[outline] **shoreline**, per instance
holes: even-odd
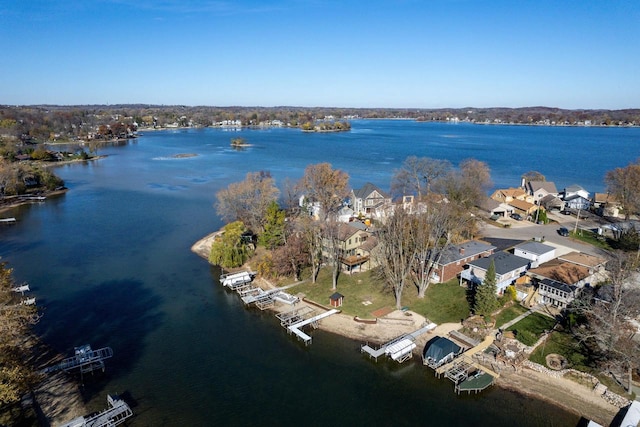
[[[523,396],[546,402],[581,417],[587,418],[603,425],[610,425],[621,409],[607,402],[585,386],[566,378],[561,377],[557,378],[523,367],[517,372],[501,372],[500,377],[496,379],[495,385],[501,388]],[[389,322],[378,322],[374,324],[357,322],[350,316],[340,313],[327,317],[320,322],[319,328],[327,332],[339,335],[363,344],[369,342],[379,344],[387,342],[403,334],[410,333],[422,326],[426,320],[422,315],[412,312],[413,323],[409,324],[405,315],[397,310],[384,316]],[[446,323],[438,325],[435,329],[417,338],[415,353],[420,354],[429,339],[438,336],[446,336],[449,332],[461,328],[461,323]],[[221,232],[217,231],[202,238],[192,245],[191,251],[207,261],[213,239]],[[275,286],[260,277],[257,282],[268,288]],[[324,307],[324,304],[300,302],[313,308]],[[290,308],[280,306],[270,310],[277,312],[284,311]],[[402,320],[395,323],[393,319]]]

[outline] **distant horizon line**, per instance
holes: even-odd
[[[62,104],[41,103],[37,104],[1,104],[2,107],[16,108],[25,107],[150,107],[169,108],[173,107],[190,108],[239,108],[248,109],[252,108],[265,109],[291,108],[298,109],[317,109],[370,110],[395,110],[418,111],[423,110],[428,111],[451,110],[513,110],[536,109],[568,111],[631,111],[640,110],[640,107],[616,108],[617,109],[605,108],[573,108],[553,107],[537,105],[514,107],[503,107],[499,106],[487,107],[475,107],[471,106],[457,107],[353,107],[319,106],[283,105],[266,106],[262,105],[210,105],[200,104],[196,105],[178,104],[133,103],[119,103],[113,104],[109,103],[103,104],[98,103],[92,104]]]

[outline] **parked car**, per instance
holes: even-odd
[[[558,229],[558,233],[562,236],[565,237],[569,236],[569,231],[566,227],[562,227]]]
[[[523,219],[521,215],[517,213],[513,213],[515,214],[511,214],[511,218],[516,219],[514,220],[521,221]]]
[[[571,215],[572,212],[570,210],[566,209],[559,212],[562,214],[565,215]]]

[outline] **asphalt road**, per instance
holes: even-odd
[[[573,250],[584,253],[599,256],[603,256],[608,255],[606,251],[573,239],[569,237],[563,237],[558,234],[559,227],[565,227],[572,231],[576,228],[576,223],[578,229],[595,229],[602,224],[598,221],[599,217],[583,219],[585,217],[578,218],[573,215],[550,214],[549,218],[558,222],[545,225],[535,224],[529,221],[503,220],[509,222],[510,227],[499,227],[483,222],[480,229],[481,237],[486,239],[501,250],[511,247],[519,242],[526,241],[533,239],[539,239],[544,242],[551,243],[555,246],[566,247],[565,253]]]

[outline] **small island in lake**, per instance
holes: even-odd
[[[250,144],[248,144],[244,138],[232,138],[231,141],[231,146],[234,148],[242,148],[250,146]]]

